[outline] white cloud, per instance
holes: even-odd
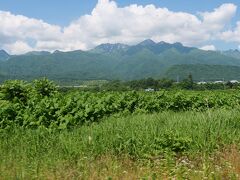
[[[219,38],[227,42],[240,42],[240,21],[238,21],[236,26],[233,30],[229,30],[224,32],[219,35]]]
[[[7,47],[9,52],[17,53],[27,51],[30,49],[37,50],[47,50],[52,51],[56,49],[66,51],[70,50],[83,49],[83,50],[91,48],[101,43],[114,43],[118,42],[132,44],[139,42],[145,39],[150,38],[156,41],[177,42],[181,42],[185,45],[192,46],[200,46],[213,39],[225,39],[222,37],[234,36],[231,34],[240,34],[240,22],[236,30],[222,33],[226,27],[231,21],[236,12],[237,7],[233,4],[224,4],[210,12],[203,12],[196,15],[184,12],[175,12],[171,11],[166,8],[160,8],[153,5],[141,6],[134,4],[124,7],[118,7],[115,1],[105,0],[99,0],[96,6],[90,14],[82,16],[78,19],[70,23],[69,26],[63,27],[49,24],[41,20],[30,18],[24,16],[11,14],[10,12],[0,11],[0,48]],[[35,43],[30,43],[31,40]]]
[[[14,54],[22,54],[33,50],[33,48],[31,47],[26,43],[22,41],[16,41],[16,42],[11,44],[7,44],[3,46],[3,49],[7,50],[9,53]]]
[[[69,26],[64,29],[64,33],[66,37],[73,38],[83,43],[86,48],[90,48],[98,44],[108,42],[112,43],[116,42],[129,43],[135,43],[143,40],[147,38],[150,38],[156,41],[164,41],[172,43],[175,42],[181,42],[186,45],[190,45],[196,46],[214,38],[216,34],[223,30],[226,25],[230,23],[231,19],[235,15],[237,7],[233,4],[224,4],[217,8],[212,12],[202,12],[200,18],[193,14],[182,12],[175,12],[171,11],[166,8],[158,8],[153,5],[148,5],[144,7],[143,6],[133,5],[121,8],[113,1],[101,0],[92,12],[92,14],[81,17],[76,21],[72,22]]]
[[[200,48],[199,49],[207,51],[216,51],[216,47],[213,45],[206,45]]]
[[[231,20],[235,15],[237,10],[237,6],[233,4],[224,4],[217,8],[213,10],[215,11],[211,12],[208,12],[200,13],[203,19],[203,24],[208,31],[218,31],[223,29],[227,24],[231,22]]]
[[[53,41],[57,42],[62,37],[61,28],[61,27],[55,25],[51,25],[46,23],[41,20],[30,18],[20,15],[14,15],[9,12],[0,11],[0,22],[1,26],[0,31],[0,48],[5,48],[11,53],[22,53],[26,52],[35,48],[36,47],[31,47],[28,42],[32,40],[37,42],[40,41]]]
[[[9,12],[0,11],[0,23],[1,21],[0,35],[3,36],[19,39],[23,39],[30,38],[42,40],[57,40],[61,34],[61,27],[55,25],[51,25],[47,23],[44,22],[44,21],[26,17],[21,15],[14,15]]]

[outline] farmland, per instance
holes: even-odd
[[[83,92],[79,91],[59,92],[54,84],[46,79],[42,79],[29,83],[22,81],[10,81],[1,86],[0,93],[0,173],[2,177],[24,179],[40,178],[57,179],[61,178],[70,179],[74,178],[85,179],[112,179],[124,178],[126,179],[147,178],[157,179],[162,178],[194,178],[198,179],[207,178],[225,178],[238,179],[240,174],[240,155],[239,151],[240,145],[240,114],[239,110],[240,100],[240,90],[212,91],[197,91],[175,90],[152,92],[129,91],[125,92]]]

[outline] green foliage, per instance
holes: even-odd
[[[38,94],[42,95],[43,96],[50,96],[54,94],[55,92],[56,94],[57,89],[56,85],[51,81],[47,80],[49,79],[44,78],[43,79],[37,80],[34,81],[34,87]]]
[[[240,79],[240,67],[238,66],[222,65],[196,64],[184,64],[180,65],[175,65],[171,67],[166,71],[165,76],[165,77],[176,80],[178,76],[180,81],[181,81],[187,78],[188,78],[189,74],[192,74],[193,80],[196,81],[216,81],[223,80],[223,78],[226,80],[236,80]]]
[[[193,78],[191,74],[190,75],[189,73],[188,78],[184,79],[179,85],[182,89],[192,90],[194,85]]]
[[[148,79],[137,80],[131,81],[127,83],[131,88],[136,90],[143,89],[151,88],[156,89],[158,88],[158,81],[152,78],[146,78]]]
[[[99,93],[77,91],[65,93],[59,93],[55,91],[56,87],[52,83],[45,79],[41,79],[31,84],[21,81],[8,81],[2,86],[0,91],[2,102],[1,99],[0,122],[0,128],[7,128],[12,125],[34,128],[39,128],[43,127],[51,129],[69,129],[76,126],[80,126],[86,123],[98,122],[105,117],[120,113],[126,114],[135,113],[149,113],[167,111],[186,111],[190,110],[199,111],[203,111],[212,108],[222,108],[229,109],[237,107],[240,105],[240,97],[237,90],[224,92],[218,91],[214,92],[174,91],[144,92],[128,92],[97,92]]]
[[[176,133],[171,132],[167,132],[159,139],[155,139],[156,145],[162,149],[164,149],[166,151],[172,151],[176,153],[178,153],[183,152],[188,150],[192,141],[190,138],[186,138],[177,136]]]
[[[106,91],[126,91],[130,89],[129,87],[128,89],[127,85],[126,87],[124,83],[118,80],[114,80],[116,81],[112,81],[102,85],[101,88],[101,90]]]
[[[1,130],[0,137],[0,174],[7,178],[12,179],[16,178],[25,179],[29,179],[40,178],[45,179],[47,175],[51,172],[53,177],[59,179],[71,177],[78,172],[76,179],[85,178],[84,171],[93,173],[92,167],[89,169],[89,162],[91,162],[91,166],[96,162],[96,173],[100,171],[101,174],[106,175],[106,167],[110,169],[114,168],[114,173],[117,165],[113,162],[109,162],[108,167],[104,163],[111,155],[119,159],[127,156],[127,161],[123,162],[126,166],[126,170],[132,167],[132,162],[138,162],[142,170],[147,167],[162,164],[163,166],[153,168],[152,173],[162,169],[163,179],[166,177],[166,172],[172,167],[171,175],[176,178],[176,170],[179,170],[179,177],[181,175],[190,179],[196,178],[196,171],[203,167],[204,173],[201,177],[205,177],[209,175],[207,179],[211,179],[213,170],[221,173],[223,170],[219,160],[223,158],[223,165],[226,165],[228,157],[232,157],[235,163],[230,165],[238,164],[239,153],[237,149],[233,153],[223,154],[218,154],[224,149],[234,144],[239,149],[240,141],[240,123],[239,119],[240,115],[239,109],[226,110],[218,109],[205,112],[196,112],[192,111],[184,112],[166,112],[154,114],[147,114],[113,117],[109,117],[99,123],[88,124],[69,130],[56,131],[43,128],[35,130],[28,128],[23,128],[15,127],[5,130]],[[209,159],[215,160],[217,168],[213,169],[208,169],[207,160]],[[181,171],[181,165],[186,165],[186,170],[191,176],[186,176],[185,171]],[[66,176],[56,175],[57,173],[71,171]],[[120,180],[123,174],[120,170]],[[223,171],[223,178],[227,174]],[[193,175],[187,170],[192,170]]]
[[[14,80],[12,81],[8,81],[6,82],[0,87],[2,99],[5,100],[13,102],[16,101],[26,103],[30,94],[30,89],[31,89],[29,85],[24,81],[18,80]]]

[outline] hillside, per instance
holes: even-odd
[[[197,81],[208,81],[227,80],[235,80],[235,79],[239,80],[240,78],[240,67],[238,66],[233,66],[213,65],[206,65],[196,64],[194,65],[175,65],[168,69],[165,75],[167,77],[175,80],[175,79],[179,78],[179,80],[181,80],[188,77],[189,73],[190,74],[192,75],[194,80]]]
[[[6,51],[2,50],[0,50],[0,62],[3,61],[5,61],[9,59],[10,57],[10,56]]]
[[[221,52],[222,54],[227,56],[235,58],[240,59],[240,51],[236,49],[234,50],[229,50]]]
[[[156,43],[151,40],[146,40],[138,44],[131,46],[123,44],[102,44],[91,50],[87,51],[80,51],[82,50],[67,52],[55,51],[54,53],[33,51],[23,55],[11,56],[4,61],[0,62],[0,72],[3,72],[9,79],[18,78],[27,80],[44,76],[57,81],[92,80],[104,79],[107,80],[114,79],[127,80],[140,79],[149,77],[158,78],[163,77],[171,66],[186,64],[192,65],[191,64],[235,66],[240,66],[240,59],[231,57],[220,52],[210,51],[205,51],[192,47],[186,47],[179,43],[170,44],[165,42]],[[230,75],[226,74],[226,78]],[[214,66],[206,66],[209,67],[216,67]]]

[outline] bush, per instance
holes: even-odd
[[[13,102],[19,102],[26,103],[29,97],[31,90],[32,92],[31,86],[24,81],[16,80],[12,80],[14,81],[6,81],[3,86],[2,86],[0,90],[1,92],[1,99]]]
[[[47,80],[49,79],[44,78],[43,79],[37,80],[34,81],[34,88],[37,92],[39,94],[42,96],[50,96],[56,93],[57,89],[56,85],[51,81]]]

